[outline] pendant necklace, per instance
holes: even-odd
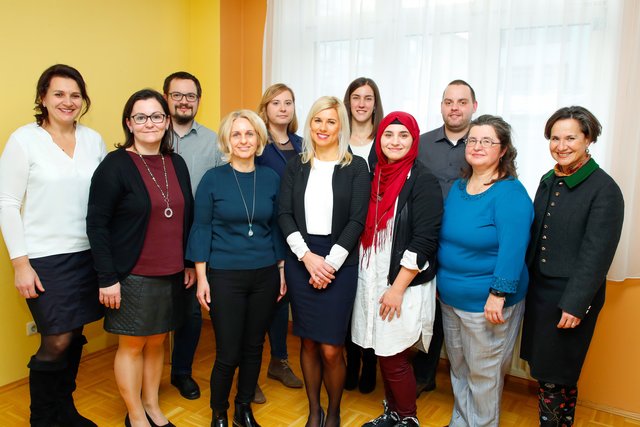
[[[152,179],[155,184],[159,190],[166,205],[166,207],[164,210],[164,216],[168,219],[172,217],[174,213],[170,205],[169,192],[169,188],[167,172],[164,155],[160,154],[162,162],[165,182],[165,191],[163,191],[155,177],[151,171],[142,154],[140,154],[133,146],[133,151],[139,156]]]
[[[243,193],[238,180],[237,175],[235,170],[231,164],[229,164],[231,168],[240,193],[247,217],[248,225],[248,231],[247,236],[252,237],[254,233],[252,227],[254,217],[255,209],[256,184],[256,176],[257,172],[254,168],[253,181],[253,200],[251,217],[249,217],[248,207],[245,200]]]

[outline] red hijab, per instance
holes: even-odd
[[[397,198],[404,185],[417,157],[419,142],[419,127],[414,117],[408,113],[397,111],[386,115],[379,125],[376,137],[375,146],[378,162],[375,168],[370,197],[367,217],[361,240],[362,246],[365,251],[372,246],[377,247],[380,243],[380,239],[387,227],[389,220],[393,218]],[[405,126],[413,138],[412,144],[406,155],[393,163],[389,163],[387,157],[383,154],[381,146],[381,138],[388,125],[398,123]]]

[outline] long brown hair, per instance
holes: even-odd
[[[346,91],[344,97],[344,104],[347,111],[350,126],[353,118],[352,115],[350,99],[352,93],[359,88],[366,85],[372,88],[374,95],[374,107],[371,119],[373,125],[372,132],[368,137],[372,139],[376,137],[378,127],[384,115],[380,93],[377,84],[372,79],[365,77],[360,77],[351,82]]]

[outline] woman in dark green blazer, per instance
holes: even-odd
[[[605,297],[606,275],[613,259],[622,229],[624,205],[622,193],[613,179],[591,158],[588,148],[601,133],[601,125],[593,114],[584,108],[575,106],[560,109],[549,118],[545,127],[545,137],[549,140],[551,156],[557,161],[556,166],[542,177],[534,202],[535,215],[527,257],[530,279],[524,320],[521,357],[529,362],[532,376],[539,381],[539,413],[541,426],[573,425],[577,391],[576,386]]]

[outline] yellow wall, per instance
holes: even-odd
[[[630,279],[623,282],[608,282],[605,306],[600,313],[594,337],[583,369],[579,385],[579,399],[585,403],[600,408],[614,408],[640,415],[640,309],[640,279]]]
[[[256,109],[261,98],[262,90],[262,43],[266,12],[266,0],[241,0],[235,1],[229,0],[221,2],[221,64],[221,115],[223,116],[234,110],[241,108]]]
[[[120,115],[126,99],[136,90],[147,86],[161,91],[163,79],[172,72],[183,69],[191,71],[203,81],[204,99],[198,121],[215,128],[219,120],[219,0],[113,0],[109,1],[59,0],[24,0],[17,2],[0,2],[0,51],[2,55],[0,78],[4,85],[5,102],[0,103],[0,151],[11,132],[23,124],[33,121],[33,103],[36,82],[43,69],[55,63],[67,63],[79,69],[86,81],[93,104],[91,111],[80,121],[100,132],[109,148],[121,140]],[[25,326],[31,317],[26,305],[13,287],[13,272],[4,244],[0,240],[0,342],[3,347],[0,365],[0,386],[27,376],[26,363],[39,344],[38,336],[26,337]],[[87,328],[90,343],[87,350],[93,351],[115,341],[103,333],[100,321]]]

